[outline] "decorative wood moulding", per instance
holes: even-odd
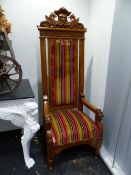
[[[77,38],[82,39],[84,39],[84,32],[72,31],[71,30],[68,32],[63,30],[63,31],[58,30],[60,29],[53,31],[55,30],[44,30],[44,28],[39,29],[40,31],[40,38],[74,38],[79,39]]]
[[[81,23],[79,23],[79,18],[76,18],[74,14],[71,13],[73,12],[69,12],[66,8],[62,7],[58,10],[56,10],[49,15],[50,16],[45,15],[46,21],[42,21],[40,24],[40,27],[49,28],[59,28],[74,29],[84,29],[84,25]],[[39,26],[38,28],[40,29]]]

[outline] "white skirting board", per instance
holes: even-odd
[[[119,165],[115,163],[114,167],[113,165],[112,167],[113,159],[113,158],[105,148],[103,145],[100,152],[100,155],[102,159],[110,171],[113,175],[127,175],[122,171],[121,167],[117,166]]]

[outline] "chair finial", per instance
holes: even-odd
[[[56,10],[53,12],[48,16],[47,15],[45,16],[46,20],[47,21],[42,21],[40,24],[41,27],[57,28],[63,28],[78,29],[83,29],[84,27],[85,26],[81,23],[79,23],[79,18],[76,19],[75,15],[68,11],[66,8],[62,7],[58,10]]]

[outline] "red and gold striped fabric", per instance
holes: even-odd
[[[74,104],[74,100],[76,95],[75,93],[76,93],[75,87],[76,89],[75,82],[75,51],[74,53],[75,47],[75,42],[72,41],[74,40],[66,40],[62,39],[64,40],[53,40],[52,43],[51,53],[52,57],[52,86],[53,86],[52,90],[53,106],[56,106],[64,104]]]
[[[75,110],[64,110],[62,111],[58,111],[52,112],[50,113],[52,122],[52,131],[54,143],[56,145],[61,145],[73,143],[79,143],[80,141],[84,141],[100,137],[100,132],[98,127],[92,119],[91,119],[87,116],[81,111]]]

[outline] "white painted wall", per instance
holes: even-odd
[[[85,85],[85,93],[90,102],[103,109],[104,104],[105,90],[106,83],[107,69],[109,56],[110,46],[112,27],[114,13],[115,3],[116,0],[99,0],[101,1],[95,0],[91,0],[90,3],[89,19],[88,32],[87,56],[86,58],[85,77],[86,80]]]
[[[71,11],[78,17],[80,17],[80,22],[82,22],[88,29],[86,36],[85,51],[85,87],[86,91],[85,92],[86,95],[94,104],[103,108],[105,89],[106,76],[109,53],[110,41],[112,26],[113,15],[114,13],[115,0],[102,0],[98,2],[97,0],[66,0],[56,1],[48,0],[48,3],[46,3],[42,0],[24,0],[20,1],[16,0],[9,1],[1,0],[1,4],[5,10],[5,14],[12,24],[12,33],[9,35],[12,40],[13,46],[17,60],[22,65],[23,73],[23,78],[29,78],[30,81],[37,100],[38,96],[38,83],[41,84],[40,72],[40,57],[39,38],[39,34],[36,27],[40,21],[44,19],[45,14],[50,14],[50,12],[63,6]],[[89,67],[92,59],[93,59],[92,67]],[[92,75],[88,72],[92,69]]]
[[[43,17],[47,14],[48,16],[53,10],[58,9],[63,6],[70,10],[71,11],[78,17],[80,17],[80,21],[85,24],[86,27],[88,23],[88,0],[84,0],[81,4],[81,0],[64,0],[58,1],[48,0],[48,3],[42,0],[21,0],[23,1],[14,0],[10,1],[6,0],[1,0],[1,5],[2,5],[6,15],[9,20],[12,24],[12,34],[11,32],[10,37],[12,40],[13,48],[15,52],[16,57],[18,61],[22,66],[23,72],[23,78],[29,78],[30,81],[33,89],[37,99],[38,95],[38,91],[37,86],[38,82],[37,73],[37,63],[38,63],[40,59],[39,42],[39,34],[37,30],[37,25],[39,25],[40,21],[44,20],[45,18]],[[40,68],[38,68],[39,73],[40,72]]]
[[[130,20],[131,18],[131,0],[117,0],[116,5],[114,18],[112,32],[110,52],[108,68],[106,88],[105,98],[104,105],[104,134],[103,147],[101,151],[103,159],[106,161],[114,175],[131,175],[131,168],[130,164],[131,160],[131,106],[131,33],[130,35],[131,28],[131,24]]]
[[[14,0],[0,0],[0,3],[5,11],[5,14],[7,18],[12,24],[12,33],[8,36],[11,38],[13,47],[16,57],[17,61],[21,64],[23,72],[23,78],[25,78],[29,79],[35,95],[36,100],[37,102],[39,97],[39,99],[40,117],[42,113],[41,107],[42,109],[42,97],[40,92],[41,92],[39,87],[41,87],[41,78],[40,57],[39,34],[37,27],[42,20],[45,20],[45,15],[49,15],[52,11],[56,10],[63,6],[76,15],[76,17],[80,17],[80,22],[84,24],[87,28],[88,24],[89,16],[88,18],[89,5],[88,5],[90,0],[66,0],[56,1],[50,0],[46,1],[40,0],[20,0],[22,1]]]
[[[80,22],[82,22],[88,30],[86,34],[85,51],[85,94],[91,102],[99,107],[103,108],[105,92],[106,77],[107,67],[109,55],[110,42],[112,27],[113,13],[114,15],[115,0],[102,0],[98,2],[97,0],[67,0],[55,1],[49,0],[45,5],[45,1],[41,0],[24,0],[20,1],[16,0],[9,1],[1,0],[1,4],[5,11],[6,16],[12,24],[12,32],[10,35],[17,60],[22,66],[23,72],[23,78],[27,78],[29,79],[34,92],[35,93],[36,101],[38,101],[38,93],[39,95],[39,106],[41,112],[42,104],[42,97],[40,91],[41,81],[40,58],[39,33],[37,27],[41,21],[45,19],[44,15],[48,15],[55,9],[59,9],[62,5],[74,13],[76,17],[80,17]],[[40,118],[42,118],[41,115],[43,113],[40,113]]]
[[[23,78],[28,78],[34,91],[37,102],[39,97],[39,106],[41,112],[42,105],[41,107],[42,102],[41,93],[41,79],[40,58],[39,33],[36,26],[43,20],[45,15],[49,15],[51,11],[60,7],[63,6],[73,12],[77,16],[75,17],[80,17],[80,22],[82,22],[88,30],[86,34],[85,47],[85,94],[91,102],[99,107],[103,108],[104,101],[105,89],[106,76],[109,53],[110,41],[112,26],[113,14],[114,12],[115,0],[108,0],[106,1],[102,0],[98,2],[97,0],[66,0],[56,1],[48,0],[48,3],[46,3],[42,0],[24,0],[20,1],[16,0],[9,1],[1,0],[1,4],[5,10],[5,14],[12,24],[12,32],[10,35],[17,60],[22,66],[23,72]]]
[[[120,13],[114,20],[115,28],[112,33],[113,19],[116,0],[81,0],[65,0],[57,1],[49,0],[45,4],[45,1],[41,0],[21,0],[23,1],[14,0],[10,1],[6,0],[1,0],[1,4],[5,10],[7,18],[11,21],[12,25],[12,33],[9,35],[12,40],[13,46],[18,62],[22,65],[23,73],[23,78],[28,78],[30,81],[37,100],[38,100],[38,88],[41,83],[41,79],[40,76],[41,72],[40,67],[40,59],[39,34],[37,30],[37,26],[41,20],[44,20],[44,15],[49,13],[55,9],[57,9],[62,6],[64,6],[71,11],[77,16],[75,17],[80,17],[80,22],[82,22],[88,29],[86,36],[85,51],[85,94],[92,103],[101,108],[105,107],[104,106],[105,91],[106,83],[107,71],[110,49],[110,42],[112,47],[111,54],[112,52],[112,60],[116,61],[115,58],[119,59],[123,52],[122,48],[123,48],[122,42],[117,41],[117,39],[121,39],[121,33],[117,31],[119,31],[119,25],[121,25],[121,31],[125,31],[129,27],[123,28],[123,26],[130,26],[129,18],[127,22],[127,16],[128,8],[130,4],[130,0],[126,0],[126,4],[124,0],[118,0],[116,11]],[[107,142],[104,138],[104,147],[107,152],[108,150],[110,154],[104,154],[103,150],[103,156],[107,162],[108,166],[111,167],[112,165],[112,153],[110,145],[115,146],[111,142],[113,138],[116,141],[117,138],[112,137],[110,130],[109,124],[115,127],[113,120],[113,114],[111,120],[110,117],[109,112],[114,112],[109,110],[106,115],[104,121],[106,124],[106,129],[103,136],[107,139]],[[119,154],[116,154],[116,163],[120,164],[124,163]],[[113,48],[118,47],[120,51],[119,55],[115,55]],[[127,53],[126,51],[124,56],[126,56],[129,51],[130,53],[130,45],[124,45],[125,49],[129,49]],[[123,40],[129,40],[128,34],[130,33],[125,32],[126,38],[123,35]],[[126,170],[123,168],[126,173],[129,174],[130,166],[126,165]],[[113,108],[113,103],[107,100],[107,109],[110,109],[108,104],[112,104],[112,110]],[[116,87],[116,94],[114,91],[114,98],[118,92]],[[111,43],[111,33],[114,41]],[[112,172],[115,174],[121,174],[117,172]],[[109,93],[110,100],[112,100],[112,98]],[[112,84],[112,90],[115,88]],[[123,149],[119,147],[118,151]],[[122,10],[124,6],[125,11]],[[130,54],[128,54],[129,59]],[[121,18],[123,19],[121,22]],[[112,64],[113,66],[116,64]]]

